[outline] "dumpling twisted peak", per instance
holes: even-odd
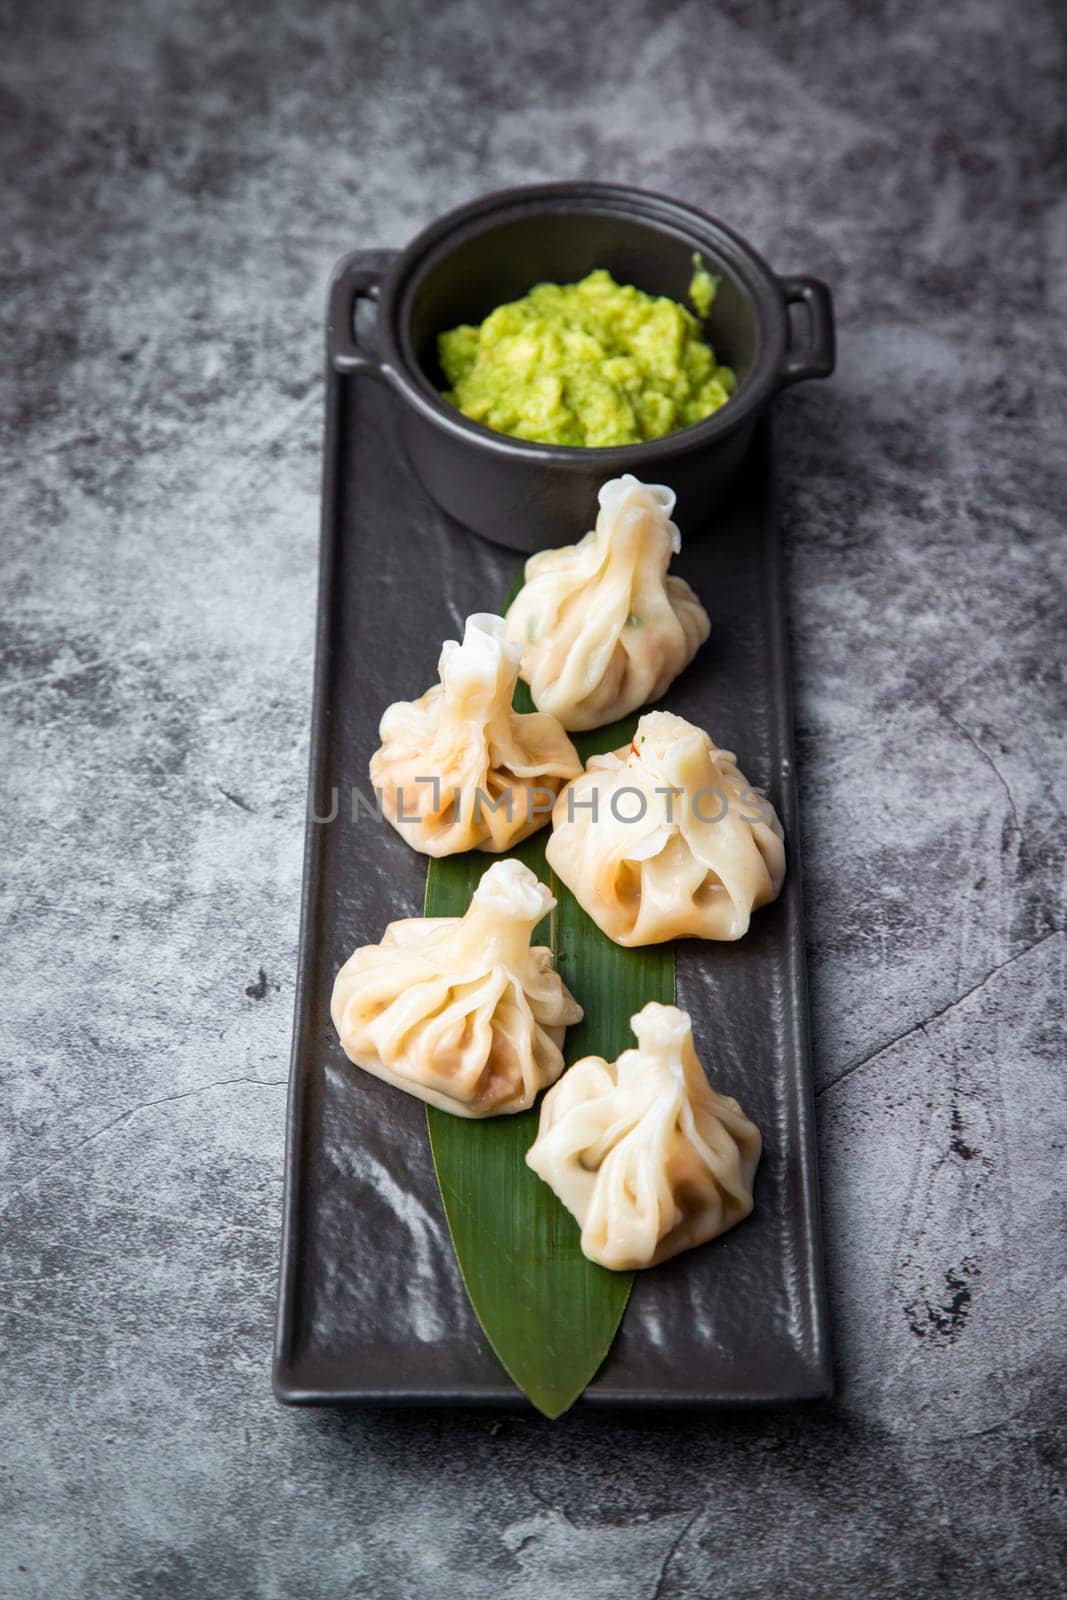
[[[681,1065],[681,1053],[692,1034],[691,1020],[688,1014],[676,1006],[650,1001],[641,1011],[631,1018],[631,1028],[638,1042],[636,1050],[624,1054],[643,1059],[647,1064],[657,1065],[665,1061]]]
[[[670,519],[676,503],[675,492],[666,485],[644,484],[632,474],[624,474],[617,478],[606,481],[598,492],[598,506],[607,517],[620,520],[629,512],[627,519],[632,524],[643,509],[650,513],[654,523],[668,533],[671,552],[676,555],[681,549],[681,536],[678,527]]]
[[[527,1156],[528,1165],[550,1186],[580,1224],[583,1254],[604,1266],[620,1271],[649,1266],[725,1232],[751,1212],[754,1177],[761,1151],[760,1133],[733,1098],[716,1093],[710,1086],[695,1050],[690,1016],[677,1007],[651,1003],[630,1020],[638,1043],[612,1063],[591,1055],[574,1064],[543,1100],[538,1135]]]
[[[540,1090],[557,1079],[563,1067],[561,1048],[566,1028],[581,1019],[582,1010],[552,965],[550,949],[531,945],[534,928],[557,903],[549,890],[524,864],[512,859],[494,863],[482,877],[463,918],[411,918],[389,924],[379,944],[358,948],[340,970],[333,988],[331,1014],[346,1055],[362,1069],[438,1107],[468,1118],[527,1110]]]
[[[529,683],[534,703],[572,730],[597,727],[617,719],[660,696],[691,659],[710,632],[710,620],[696,595],[683,579],[667,574],[671,558],[680,548],[680,533],[670,516],[676,499],[668,486],[644,484],[630,474],[606,482],[599,492],[600,509],[595,528],[576,545],[541,552],[527,561],[524,585],[507,612],[507,636],[522,647],[521,676]]]
[[[502,920],[510,919],[519,922],[528,922],[531,928],[555,907],[557,903],[549,888],[538,879],[531,869],[514,857],[493,864],[483,875],[472,896],[472,906],[485,911]]]
[[[467,698],[480,699],[489,710],[503,704],[509,707],[518,675],[522,650],[506,639],[506,623],[502,617],[489,613],[475,613],[466,618],[463,641],[445,640],[438,661],[439,680],[448,701],[453,705],[463,703]]]
[[[399,701],[387,708],[380,722],[381,745],[370,761],[371,781],[380,794],[383,814],[415,849],[435,857],[477,848],[500,853],[545,824],[561,784],[580,770],[578,754],[557,719],[548,713],[517,713],[511,707],[521,657],[518,647],[506,639],[504,618],[485,613],[468,617],[462,641],[445,641],[439,659],[439,682],[415,701]]]

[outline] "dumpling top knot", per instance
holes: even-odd
[[[676,782],[679,770],[692,770],[694,762],[702,762],[712,747],[710,736],[703,730],[673,712],[649,712],[640,717],[630,748],[628,765],[639,765],[651,775]]]
[[[616,1063],[619,1086],[631,1088],[646,1104],[668,1092],[683,1094],[686,1087],[686,1055],[694,1051],[692,1021],[689,1014],[678,1007],[657,1002],[648,1002],[642,1010],[631,1018],[631,1028],[637,1040],[637,1047],[621,1053]]]
[[[681,550],[681,532],[671,518],[676,502],[676,493],[666,485],[644,484],[632,474],[624,474],[604,483],[598,493],[598,502],[601,512],[611,519],[616,519],[628,510],[635,512],[647,511],[658,517],[668,532],[670,547],[675,555]]]
[[[501,917],[512,918],[533,925],[556,906],[557,902],[553,894],[537,877],[533,871],[515,858],[509,858],[493,864],[483,875],[472,897],[473,903]]]
[[[631,1019],[631,1027],[638,1042],[637,1052],[667,1060],[680,1056],[683,1045],[692,1035],[692,1023],[689,1014],[677,1006],[650,1002]]]
[[[509,704],[519,670],[521,648],[506,639],[506,623],[503,617],[489,613],[476,613],[467,618],[462,642],[450,639],[443,643],[437,669],[444,689],[462,693],[478,684],[484,684],[495,695],[506,695]]]

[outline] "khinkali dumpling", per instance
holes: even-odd
[[[584,730],[608,724],[662,695],[708,637],[711,622],[688,582],[667,572],[672,554],[680,550],[680,531],[670,519],[676,495],[666,486],[647,485],[628,474],[605,483],[598,494],[600,510],[595,527],[578,544],[535,554],[525,565],[525,583],[507,613],[508,637],[523,647],[521,671],[538,709],[553,713],[568,730]]]
[[[751,1213],[753,1179],[761,1152],[761,1135],[734,1099],[712,1090],[695,1051],[690,1016],[679,1008],[652,1002],[630,1020],[638,1043],[612,1063],[594,1055],[577,1061],[542,1101],[538,1134],[526,1157],[528,1164],[550,1186],[581,1226],[581,1249],[588,1258],[616,1271],[647,1267],[721,1234]]]
[[[474,614],[466,620],[463,642],[445,641],[439,660],[440,682],[415,701],[394,703],[384,712],[379,729],[382,744],[370,761],[371,780],[380,795],[383,814],[416,850],[437,857],[478,848],[492,853],[505,851],[546,823],[553,799],[564,782],[582,769],[579,756],[557,719],[546,712],[518,713],[511,708],[521,652],[506,640],[504,619],[491,614]]]
[[[786,868],[782,827],[772,806],[748,784],[730,751],[719,749],[707,733],[673,713],[651,712],[640,718],[632,745],[590,759],[586,771],[562,792],[553,810],[553,833],[546,850],[547,861],[599,927],[618,944],[635,947],[685,936],[734,941],[748,930],[751,912],[778,897]]]
[[[562,1044],[566,1028],[581,1019],[583,1012],[553,967],[550,949],[529,943],[535,926],[557,901],[527,866],[512,858],[494,864],[484,873],[463,918],[411,918],[390,923],[379,944],[358,948],[337,974],[330,1011],[346,1055],[360,1068],[444,1110],[472,1118],[528,1110],[540,1090],[557,1079],[563,1067]]]

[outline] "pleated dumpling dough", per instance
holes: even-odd
[[[514,858],[492,864],[482,877],[463,918],[411,918],[390,923],[379,944],[357,948],[336,977],[330,1011],[345,1052],[357,1066],[443,1110],[471,1118],[528,1110],[539,1091],[557,1079],[563,1067],[561,1048],[566,1028],[584,1015],[553,966],[549,948],[530,945],[534,927],[557,902],[532,871]]]
[[[511,708],[521,652],[506,640],[504,619],[491,614],[474,614],[466,620],[463,642],[445,641],[439,660],[440,682],[415,701],[394,703],[384,712],[379,731],[382,744],[370,761],[371,781],[380,794],[383,813],[415,850],[437,857],[478,848],[493,853],[505,851],[546,823],[560,786],[582,769],[576,750],[556,718],[544,712],[518,713]]]
[[[713,1091],[695,1052],[690,1017],[681,1009],[652,1002],[630,1020],[638,1047],[623,1052],[613,1064],[593,1055],[575,1063],[542,1101],[538,1134],[526,1157],[529,1165],[548,1184],[580,1224],[582,1252],[591,1260],[616,1271],[650,1266],[723,1233],[750,1214],[754,1176],[761,1152],[761,1135],[734,1099]]]
[[[660,697],[708,637],[711,624],[701,603],[685,579],[667,574],[671,556],[680,549],[679,529],[670,519],[676,495],[666,486],[647,485],[628,474],[605,483],[599,493],[600,510],[595,527],[578,544],[535,554],[526,564],[524,585],[507,612],[508,637],[523,647],[521,673],[539,710],[552,712],[568,730],[584,730],[605,725]]]
[[[547,861],[602,930],[621,946],[641,946],[681,937],[736,940],[748,930],[751,912],[777,898],[786,871],[782,828],[773,806],[749,786],[732,753],[718,748],[707,733],[673,713],[651,712],[640,718],[632,745],[591,759],[585,772],[562,792],[553,810],[553,833],[546,850]]]

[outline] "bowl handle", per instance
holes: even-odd
[[[365,299],[377,303],[382,280],[393,255],[383,253],[381,266],[367,260],[367,252],[359,252],[341,261],[330,284],[327,342],[329,360],[335,370],[345,375],[360,374],[379,379],[386,379],[392,372],[380,359],[361,350],[357,345],[355,331],[355,313],[358,300]]]
[[[788,351],[780,376],[780,384],[784,386],[807,379],[828,377],[834,371],[836,350],[833,307],[830,289],[822,280],[811,277],[787,277],[779,280],[786,308],[792,304],[802,304],[807,308],[809,325],[807,346]]]

